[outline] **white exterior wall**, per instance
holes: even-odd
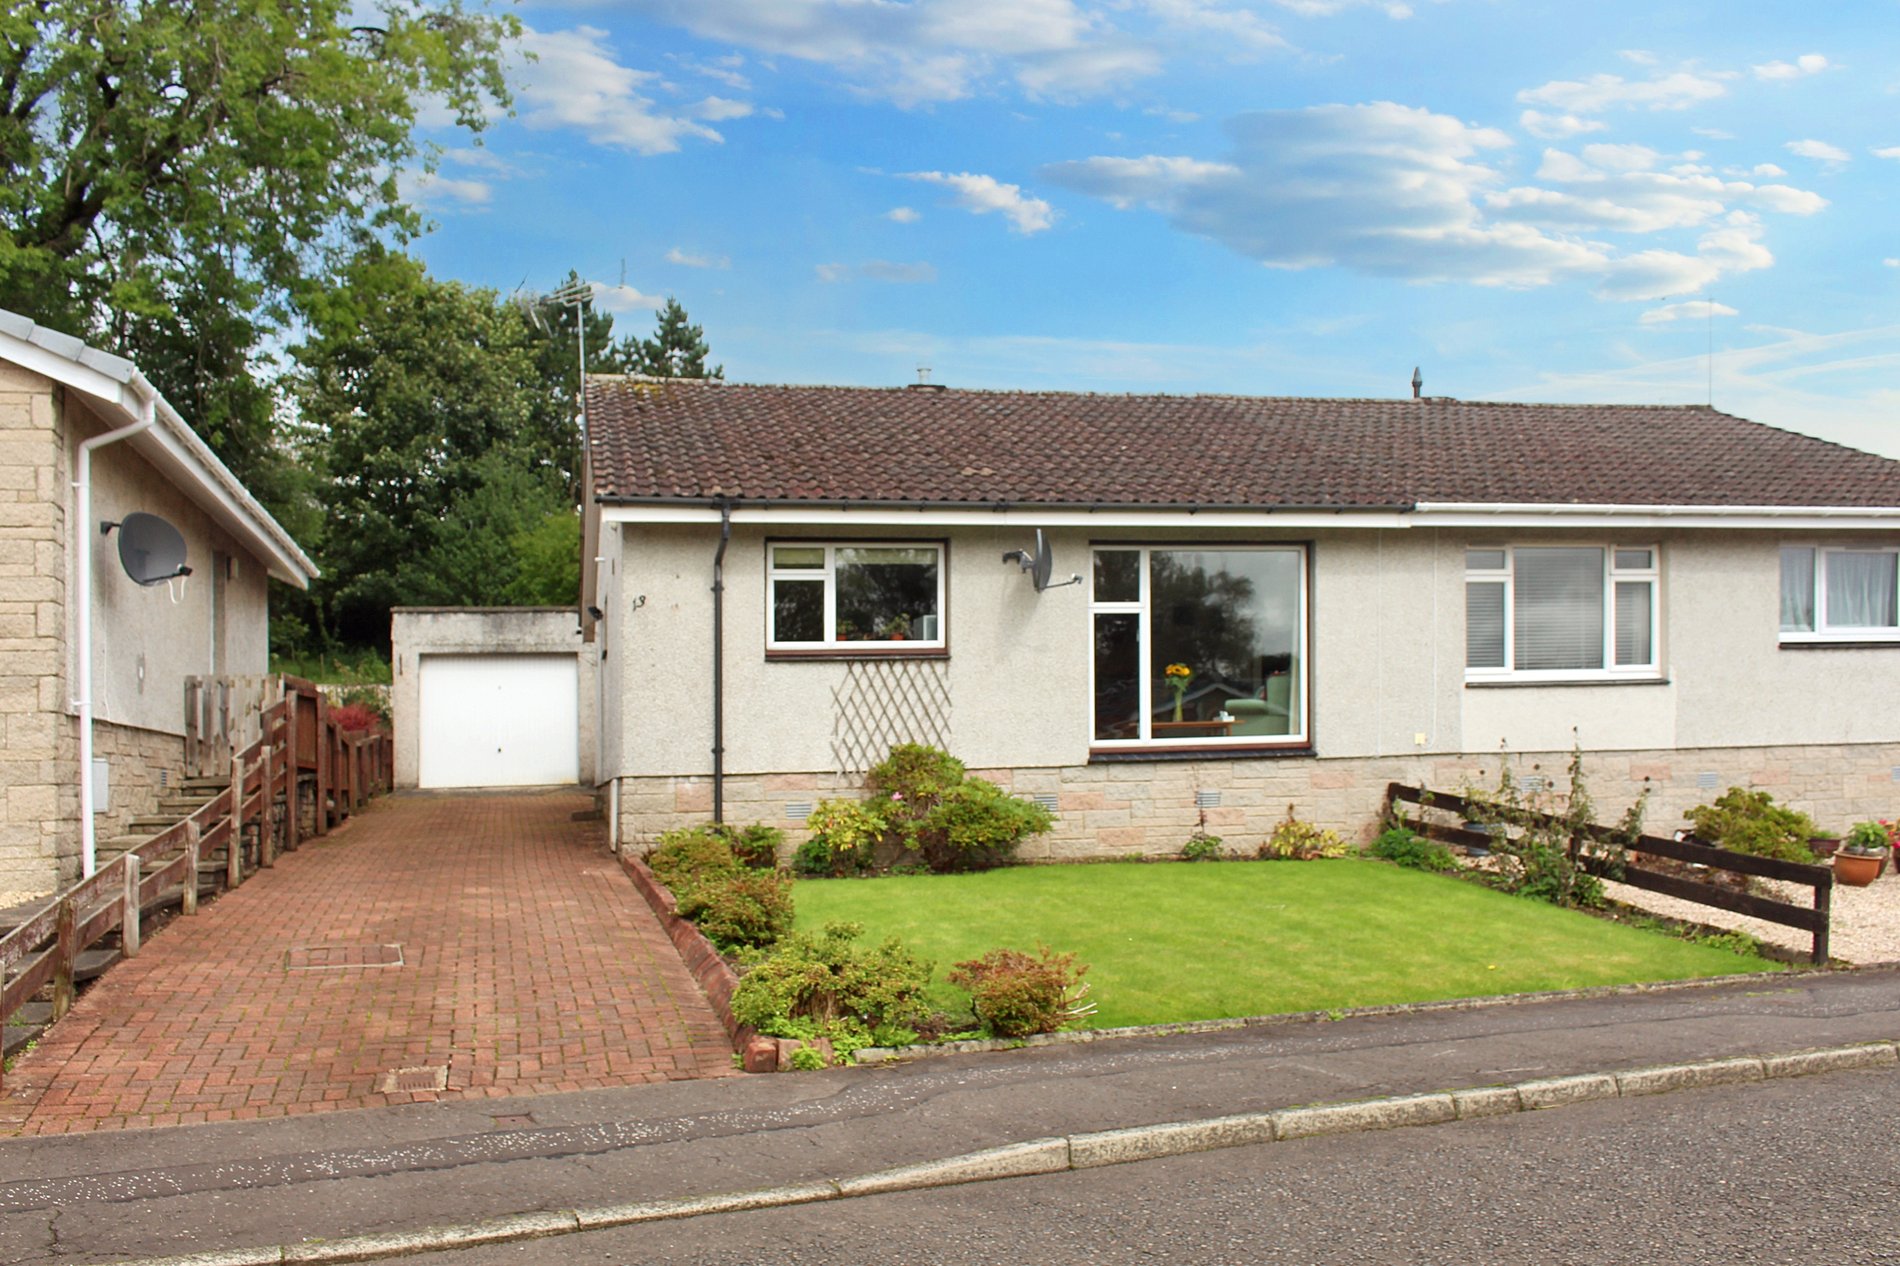
[[[1888,778],[1900,730],[1900,648],[1779,649],[1777,532],[1512,532],[1441,529],[1292,531],[1280,537],[1152,530],[1051,530],[1058,580],[1088,568],[1091,542],[1310,543],[1312,755],[1089,763],[1089,622],[1087,585],[1038,593],[1002,552],[1026,545],[1022,528],[831,531],[735,527],[726,558],[725,709],[728,817],[755,812],[786,826],[785,806],[856,791],[856,778],[836,774],[833,697],[849,667],[841,660],[767,661],[765,543],[769,538],[947,540],[949,749],[974,769],[997,772],[1020,791],[1060,794],[1068,820],[1053,846],[1058,853],[1172,849],[1193,825],[1192,787],[1250,789],[1215,815],[1269,829],[1290,798],[1341,818],[1330,824],[1356,831],[1369,820],[1386,777],[1426,779],[1510,753],[1537,754],[1546,768],[1578,738],[1586,751],[1618,754],[1606,766],[1652,778],[1672,814],[1698,799],[1697,772],[1764,785],[1828,814],[1891,815],[1900,791]],[[605,768],[626,777],[619,825],[634,838],[711,807],[711,568],[718,537],[703,526],[626,525],[616,558],[619,593],[601,638],[623,662],[606,687],[625,713],[614,726]],[[1470,544],[1612,542],[1661,548],[1659,683],[1465,684],[1465,550]],[[1119,784],[1186,788],[1186,803],[1160,810],[1142,796],[1103,795]],[[1597,799],[1607,806],[1634,796],[1603,786]],[[1143,825],[1165,821],[1168,844]]]

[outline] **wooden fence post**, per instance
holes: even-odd
[[[1831,875],[1827,882],[1815,885],[1814,908],[1820,916],[1820,927],[1814,932],[1810,958],[1813,965],[1823,965],[1828,961],[1830,952],[1829,931],[1831,924]]]
[[[199,884],[198,870],[200,859],[201,829],[195,819],[187,819],[185,826],[186,841],[185,850],[187,869],[182,896],[181,910],[183,915],[192,916],[198,912]]]
[[[275,755],[268,736],[264,736],[264,744],[260,759],[261,771],[260,811],[258,817],[259,861],[262,867],[269,868],[275,865],[275,828],[276,814],[274,802]]]
[[[316,773],[314,815],[316,836],[326,835],[330,827],[328,804],[332,784],[331,767],[331,740],[329,710],[327,698],[319,689],[316,699]]]
[[[142,916],[141,887],[141,861],[138,853],[128,852],[121,857],[121,864],[124,869],[123,911],[121,925],[121,953],[127,959],[136,957],[141,947]]]
[[[60,902],[57,913],[57,927],[55,953],[55,972],[53,982],[52,1017],[54,1021],[61,1019],[71,1008],[75,999],[74,970],[76,931],[76,913],[72,897],[68,896]]]
[[[298,846],[301,827],[298,798],[300,768],[299,749],[299,721],[300,695],[286,685],[284,698],[285,706],[285,846],[287,851],[294,851]]]
[[[242,882],[243,771],[242,759],[234,753],[231,763],[231,779],[229,791],[231,798],[231,809],[228,820],[230,829],[227,844],[227,890],[235,890]]]

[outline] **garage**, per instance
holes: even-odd
[[[581,782],[590,746],[587,733],[592,719],[587,697],[593,676],[579,645],[578,622],[572,609],[428,609],[398,609],[392,628],[397,785],[435,789],[565,785]]]

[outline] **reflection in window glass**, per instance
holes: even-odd
[[[1101,740],[1136,739],[1140,737],[1140,690],[1139,615],[1131,613],[1105,613],[1094,616],[1094,738]]]
[[[1094,600],[1098,602],[1134,602],[1139,600],[1141,553],[1136,550],[1097,550],[1094,556]]]
[[[812,643],[823,641],[824,589],[822,580],[804,581],[779,580],[773,586],[773,641]]]
[[[933,548],[851,548],[836,548],[837,641],[870,641],[907,640],[919,636],[918,625],[937,613],[937,554]]]

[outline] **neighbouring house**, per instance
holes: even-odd
[[[83,869],[82,800],[91,798],[95,839],[107,840],[132,817],[148,812],[184,772],[186,680],[264,675],[268,667],[267,577],[303,588],[317,573],[311,561],[130,362],[8,312],[0,312],[0,661],[0,903],[47,894]],[[188,574],[162,579],[141,562],[146,583],[135,581],[121,557],[128,525],[158,531],[135,514],[164,520],[182,541]],[[91,780],[82,794],[81,775],[89,745]],[[89,640],[91,654],[82,668],[80,646]]]
[[[1175,851],[1197,825],[1245,846],[1288,811],[1359,834],[1371,829],[1389,780],[1446,788],[1493,778],[1507,750],[1518,773],[1560,778],[1573,743],[1582,746],[1606,814],[1650,788],[1652,830],[1733,783],[1760,786],[1835,825],[1900,810],[1900,463],[1700,407],[1494,404],[1439,398],[1341,400],[765,386],[590,378],[583,626],[599,661],[598,775],[618,834],[633,841],[709,813],[796,828],[818,798],[859,793],[862,771],[896,740],[930,741],[1059,815],[1043,856]]]

